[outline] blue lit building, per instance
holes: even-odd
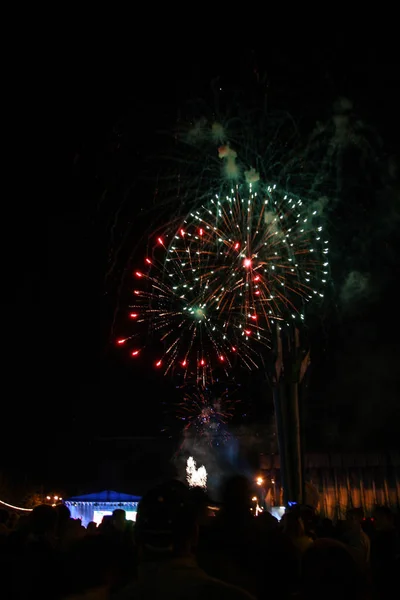
[[[82,525],[86,527],[89,522],[93,521],[100,525],[104,516],[111,515],[115,509],[123,509],[126,513],[126,519],[136,521],[137,508],[141,497],[114,491],[103,491],[101,492],[93,493],[69,498],[63,502],[70,509],[72,519],[82,519]]]

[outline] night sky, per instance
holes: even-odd
[[[337,448],[340,443],[353,447],[383,450],[397,443],[399,372],[398,278],[399,176],[394,174],[398,152],[400,89],[395,43],[375,44],[367,36],[325,35],[307,47],[294,38],[283,45],[269,39],[264,48],[238,49],[226,53],[190,47],[165,47],[152,58],[133,43],[122,51],[95,48],[85,51],[71,44],[60,57],[56,78],[48,70],[22,75],[10,96],[10,142],[6,147],[6,171],[3,198],[6,214],[3,224],[2,363],[2,404],[1,469],[12,478],[30,478],[36,481],[74,481],[74,474],[87,470],[87,441],[99,435],[161,435],[167,405],[174,401],[175,385],[144,365],[134,365],[115,349],[114,339],[123,328],[127,280],[123,274],[135,261],[129,257],[152,218],[140,219],[140,212],[154,195],[155,181],[141,176],[149,171],[148,157],[154,155],[160,129],[172,129],[179,112],[193,97],[206,97],[216,76],[226,88],[246,86],[256,72],[266,75],[271,106],[291,113],[306,136],[318,121],[325,122],[331,117],[333,104],[340,95],[352,100],[355,112],[378,133],[383,142],[377,153],[382,175],[393,194],[365,200],[363,194],[348,198],[332,214],[331,248],[338,247],[333,269],[334,301],[320,321],[320,335],[313,338],[315,350],[307,409],[310,446]],[[342,307],[338,299],[345,274],[360,266],[372,276],[368,295]]]

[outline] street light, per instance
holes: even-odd
[[[56,506],[57,502],[61,502],[63,498],[57,495],[52,496],[47,494],[46,499],[52,506]]]

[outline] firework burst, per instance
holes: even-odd
[[[263,347],[268,349],[273,329],[301,323],[304,319],[307,305],[311,300],[323,298],[323,289],[328,279],[328,242],[325,238],[317,210],[311,210],[306,200],[278,189],[276,185],[264,185],[255,170],[248,169],[242,182],[236,182],[192,212],[173,230],[158,238],[152,256],[145,259],[146,268],[134,273],[140,285],[134,292],[134,301],[130,314],[137,327],[131,337],[118,341],[122,344],[128,340],[137,345],[131,350],[132,356],[138,356],[144,348],[143,335],[156,335],[163,344],[155,365],[166,373],[177,368],[196,371],[197,380],[206,380],[206,370],[219,365],[227,369],[238,359],[250,369],[258,366]],[[218,154],[232,173],[236,155],[228,147],[221,147]]]
[[[198,388],[191,392],[184,393],[183,401],[178,405],[177,416],[184,424],[184,431],[191,432],[196,436],[207,436],[212,444],[214,439],[218,441],[223,440],[227,435],[226,426],[229,420],[233,417],[236,405],[239,400],[233,400],[226,391],[218,397],[214,397],[208,388]]]

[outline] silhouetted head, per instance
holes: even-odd
[[[210,500],[204,488],[196,487],[192,487],[189,491],[193,505],[199,520],[203,521],[208,515],[208,505],[210,504]]]
[[[189,553],[191,548],[197,540],[197,514],[196,505],[193,501],[193,497],[186,485],[179,481],[174,480],[158,486],[146,494],[139,504],[135,529],[135,533],[138,544],[146,551],[160,556],[170,553],[177,555]]]
[[[97,533],[97,524],[94,522],[92,521],[88,523],[87,528],[87,532],[88,534],[92,534]]]
[[[236,514],[250,515],[252,492],[250,481],[244,476],[237,475],[230,478],[226,481],[223,491],[223,498],[224,510],[229,513]]]
[[[126,514],[125,510],[121,509],[115,509],[113,512],[112,519],[114,527],[119,531],[124,531],[124,530],[126,526]]]
[[[55,531],[57,524],[57,514],[53,507],[46,505],[37,505],[33,510],[31,514],[31,530],[34,535],[42,535],[51,534],[55,533]]]
[[[299,512],[289,512],[285,513],[283,521],[284,532],[288,535],[292,537],[300,537],[305,535],[305,529],[303,520]]]
[[[69,509],[66,505],[62,504],[58,504],[55,508],[56,514],[57,512],[58,522],[59,526],[66,524],[69,520],[71,516],[70,510]]]
[[[321,598],[321,594],[326,599],[341,598],[342,600],[364,598],[365,584],[362,574],[355,560],[345,545],[332,539],[318,539],[305,553],[302,560],[302,571],[304,591],[307,598],[313,599]]]

